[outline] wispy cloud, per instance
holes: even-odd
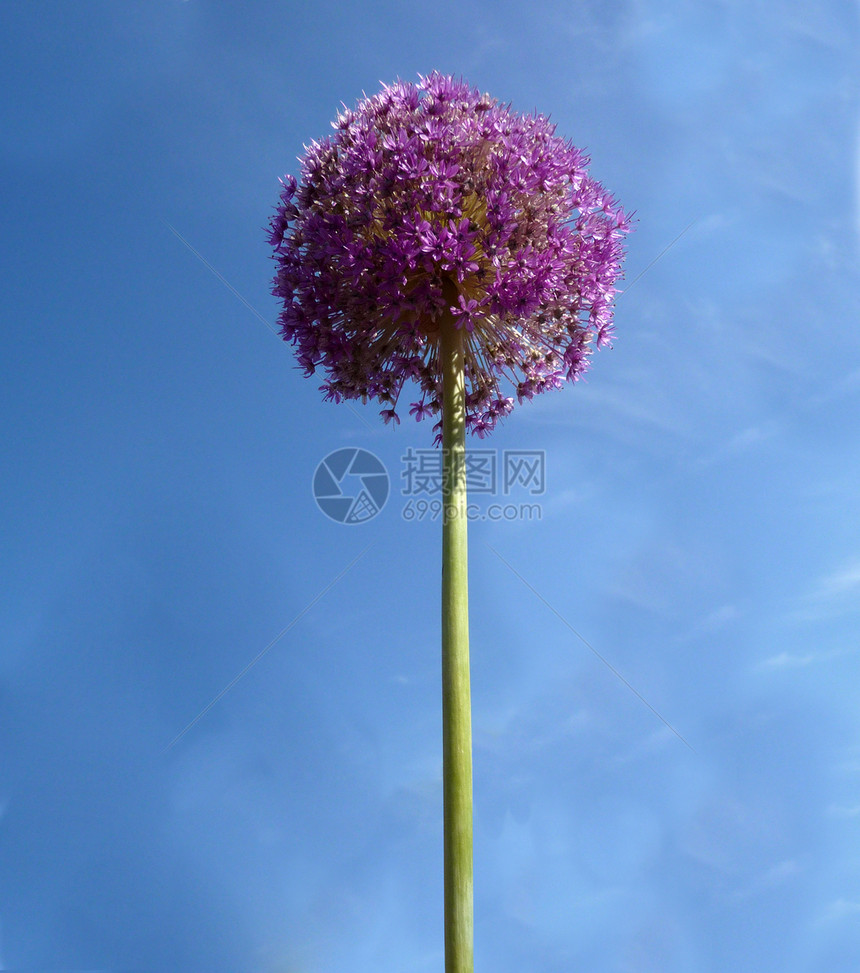
[[[477,750],[506,757],[519,759],[526,755],[535,755],[581,733],[594,722],[592,712],[581,706],[568,710],[555,699],[542,692],[513,704],[504,704],[500,706],[484,705],[475,711],[473,722],[474,744]]]
[[[684,744],[695,753],[695,749],[644,697],[596,648],[577,631],[573,627],[563,615],[544,598],[536,588],[531,584],[493,547],[488,544],[487,546],[496,556],[545,606],[553,614],[562,622],[565,627],[603,663],[615,676],[621,682]]]
[[[819,921],[820,924],[832,922],[847,918],[860,916],[860,901],[850,900],[842,898],[837,898],[826,905],[821,914]]]
[[[713,633],[719,630],[739,617],[740,613],[737,607],[732,604],[725,604],[714,609],[706,614],[694,624],[687,637]]]
[[[626,752],[616,755],[615,764],[624,764],[650,756],[666,747],[666,745],[672,742],[672,731],[665,726],[657,728],[648,734],[637,740],[633,744]]]
[[[800,655],[782,652],[778,654],[770,657],[758,664],[757,668],[762,669],[780,669],[805,667],[816,661],[820,656],[815,653]]]
[[[587,504],[594,495],[594,490],[579,488],[570,488],[552,492],[544,499],[541,505],[545,516],[565,511],[573,507],[579,507]]]
[[[735,898],[743,899],[779,887],[795,876],[801,873],[802,869],[799,863],[793,859],[787,859],[778,862],[754,877],[749,884],[735,892]]]
[[[854,818],[860,816],[860,804],[852,806],[834,805],[828,806],[827,813],[831,816],[841,818]]]
[[[826,576],[820,581],[817,589],[814,594],[816,598],[825,599],[839,598],[846,594],[860,591],[860,561],[857,561],[833,573]]]
[[[810,396],[809,403],[810,407],[817,408],[829,404],[838,399],[848,396],[856,396],[860,389],[860,368],[855,368],[833,381],[826,390]],[[860,137],[858,137],[858,197],[860,197]],[[858,203],[858,232],[860,232],[860,203]]]
[[[759,671],[797,669],[820,663],[836,657],[845,655],[847,650],[838,648],[815,652],[801,653],[794,653],[783,651],[768,657],[757,664],[754,668]]]
[[[833,764],[833,769],[836,774],[853,778],[857,777],[860,773],[860,748],[855,746],[847,749],[844,756]]]
[[[765,422],[743,428],[734,433],[723,443],[713,450],[698,459],[697,464],[698,468],[707,467],[731,459],[748,451],[779,434],[782,430],[781,425],[773,419]]]
[[[656,434],[657,447],[667,437],[672,440],[690,439],[692,434],[689,418],[679,408],[669,391],[654,381],[646,368],[635,366],[616,370],[614,379],[603,374],[599,383],[581,384],[579,388],[566,390],[532,403],[530,408],[521,412],[520,423],[537,425],[544,429],[551,426],[562,426],[566,437],[571,429],[584,430],[625,443],[634,442],[641,447],[652,443],[651,435]],[[577,396],[578,407],[573,410],[570,396]]]
[[[793,616],[803,620],[814,620],[857,611],[860,606],[860,559],[853,559],[835,570],[828,572],[812,584],[808,593]]]
[[[222,699],[269,651],[282,637],[288,633],[361,558],[369,550],[374,542],[370,543],[330,582],[297,614],[289,624],[285,627],[260,651],[244,667],[167,745],[162,752],[165,753],[170,750]]]

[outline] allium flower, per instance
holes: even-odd
[[[514,405],[506,392],[511,385],[520,401],[581,376],[593,348],[609,341],[613,301],[630,220],[613,198],[587,174],[585,155],[555,134],[555,127],[542,115],[521,116],[456,79],[435,73],[415,84],[396,83],[337,117],[334,135],[310,145],[301,163],[301,180],[286,176],[270,234],[278,267],[273,293],[285,302],[280,321],[284,338],[294,343],[299,361],[309,375],[322,368],[327,399],[378,399],[384,421],[399,423],[398,404],[406,383],[417,383],[420,396],[407,407],[416,420],[442,413],[436,427],[442,446],[442,706],[445,963],[447,973],[473,973],[472,755],[468,615],[466,429],[484,437]]]
[[[418,384],[419,398],[406,407],[418,420],[441,413],[440,325],[448,319],[465,332],[466,424],[472,432],[483,437],[514,404],[504,392],[512,387],[520,402],[583,374],[593,347],[605,344],[611,335],[614,286],[621,274],[622,237],[630,228],[630,217],[587,172],[588,157],[555,134],[555,126],[542,115],[519,115],[461,81],[435,73],[414,84],[396,83],[337,117],[334,134],[310,145],[302,161],[300,182],[287,175],[270,231],[278,268],[273,293],[284,301],[280,327],[308,375],[323,368],[326,399],[378,399],[385,421],[397,421],[400,395],[409,380]]]

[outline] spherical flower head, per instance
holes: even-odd
[[[286,176],[269,235],[278,269],[272,293],[284,300],[279,325],[308,375],[324,370],[326,399],[378,399],[384,420],[399,422],[398,404],[405,385],[417,384],[419,398],[408,407],[417,420],[441,413],[440,328],[453,327],[464,331],[467,428],[483,437],[514,405],[506,391],[515,391],[519,401],[578,378],[585,371],[592,348],[609,342],[614,300],[630,218],[587,172],[588,157],[555,134],[555,126],[542,115],[519,115],[458,79],[434,73],[415,84],[397,82],[338,115],[333,135],[312,143],[301,160],[300,180]]]

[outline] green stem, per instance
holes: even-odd
[[[440,326],[440,353],[443,382],[443,497],[442,606],[444,865],[445,973],[473,973],[473,853],[472,830],[472,766],[468,615],[467,504],[465,451],[465,391],[463,331],[454,328],[451,316],[446,314]]]

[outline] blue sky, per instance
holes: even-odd
[[[517,408],[483,448],[545,452],[541,519],[473,522],[470,553],[475,777],[476,969],[488,973],[771,973],[838,973],[860,968],[860,450],[860,207],[860,7],[844,2],[495,2],[380,3],[6,2],[0,5],[3,237],[0,699],[0,968],[228,973],[426,972],[442,969],[439,522],[404,519],[403,455],[430,447],[429,423],[383,427],[375,407],[326,405],[270,328],[277,315],[264,224],[304,142],[325,134],[340,102],[434,69],[460,75],[521,111],[541,110],[592,157],[592,173],[637,214],[612,348],[596,355],[587,381]],[[311,497],[313,472],[329,452],[348,447],[372,451],[391,473],[393,491],[381,513],[357,527],[327,520]]]

